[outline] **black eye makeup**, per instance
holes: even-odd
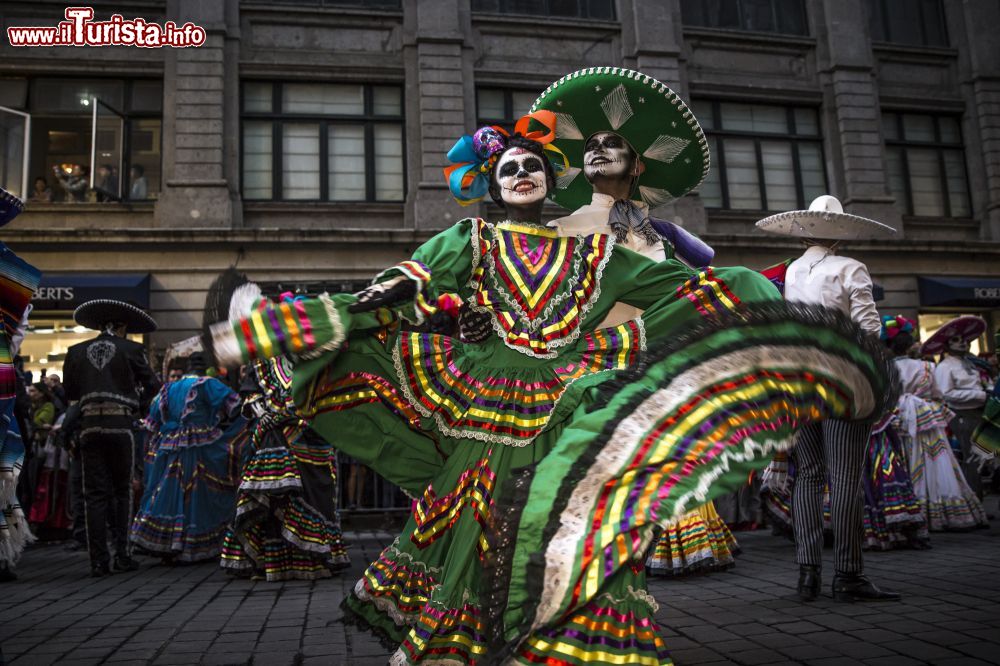
[[[499,173],[499,177],[507,177],[514,176],[519,171],[520,165],[515,161],[509,161],[501,166]]]
[[[530,158],[525,160],[523,164],[525,171],[532,173],[538,172],[544,169],[540,160],[536,158]]]

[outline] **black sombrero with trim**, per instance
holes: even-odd
[[[127,333],[134,334],[150,333],[157,329],[157,324],[151,316],[141,309],[128,303],[111,299],[96,299],[84,303],[75,310],[73,316],[75,322],[80,325],[95,330],[102,330],[105,325],[111,322],[125,324]]]

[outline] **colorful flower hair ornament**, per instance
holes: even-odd
[[[901,315],[892,316],[888,315],[882,315],[882,327],[880,335],[880,339],[884,341],[888,341],[893,339],[901,333],[911,333],[915,328],[915,322]]]
[[[477,130],[474,134],[461,137],[447,154],[448,160],[454,164],[444,169],[444,175],[453,196],[462,206],[475,204],[483,199],[488,192],[491,172],[497,160],[509,144],[510,134],[500,126],[486,126]],[[563,175],[569,168],[568,159],[560,150],[551,144],[555,137],[556,115],[548,111],[540,111],[523,117],[515,123],[514,134],[540,143],[549,154],[557,176]],[[544,128],[539,130],[528,130],[533,121]]]

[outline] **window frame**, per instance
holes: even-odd
[[[907,46],[917,48],[923,47],[940,48],[949,48],[951,43],[943,0],[934,0],[937,10],[937,18],[942,28],[943,44],[931,44],[928,40],[928,18],[925,12],[923,0],[915,0],[920,18],[919,23],[919,29],[921,37],[921,42],[917,44],[893,40],[891,28],[892,24],[889,20],[888,5],[889,0],[867,0],[866,4],[869,12],[877,12],[878,23],[883,33],[878,40],[872,37],[872,41],[880,43]],[[872,15],[869,15],[869,27],[872,21]],[[901,0],[890,0],[896,2]]]
[[[896,147],[903,149],[902,169],[905,189],[905,208],[903,214],[910,217],[931,218],[943,218],[961,220],[974,219],[973,203],[966,152],[962,130],[962,119],[960,115],[922,112],[909,109],[890,109],[881,110],[882,115],[891,114],[895,116],[896,135],[903,138],[891,139],[883,137],[885,148]],[[943,216],[919,214],[915,211],[911,181],[908,148],[932,149],[936,153],[944,212]],[[951,198],[944,155],[946,150],[961,150],[965,172],[965,193],[970,214],[966,217],[956,217],[952,215]],[[931,117],[934,131],[934,141],[906,140],[903,119],[905,115]],[[940,119],[949,118],[956,122],[959,135],[959,143],[949,143],[941,140]]]
[[[767,207],[767,184],[761,149],[761,141],[787,141],[791,144],[792,164],[795,181],[796,200],[801,209],[805,209],[809,202],[805,201],[804,186],[802,178],[799,145],[804,142],[819,144],[821,151],[821,160],[824,184],[829,185],[820,107],[800,105],[794,105],[702,98],[698,101],[711,104],[713,117],[713,129],[703,129],[707,139],[716,138],[716,160],[719,170],[719,184],[722,201],[722,207],[705,207],[711,210],[738,211],[751,211],[751,209],[731,209],[724,145],[719,139],[731,138],[750,139],[753,143],[762,208],[757,212],[775,212]],[[754,106],[776,106],[785,110],[787,125],[792,131],[786,134],[720,129],[722,124],[721,104],[736,103]],[[816,113],[818,134],[814,135],[798,135],[795,114],[797,108],[810,109]]]
[[[536,100],[542,91],[533,92],[530,88],[513,87],[485,84],[475,86],[476,118],[477,127],[498,125],[506,129],[511,130],[520,117],[515,117],[513,97],[515,92],[527,92],[534,95]],[[485,90],[502,92],[505,118],[490,118],[480,115],[480,93]]]
[[[91,127],[90,142],[91,161],[88,165],[91,171],[89,182],[94,180],[93,148],[96,140],[94,133],[93,116],[94,110],[88,105],[86,113],[65,111],[37,110],[33,106],[37,97],[36,83],[43,80],[66,81],[75,80],[120,82],[122,86],[121,111],[100,97],[91,96],[91,100],[99,100],[106,107],[123,117],[122,146],[122,160],[118,198],[108,201],[98,202],[103,204],[142,203],[155,201],[163,191],[163,142],[164,138],[163,125],[163,89],[164,79],[147,76],[115,77],[101,76],[52,76],[41,75],[22,77],[26,80],[25,109],[32,119],[86,118]],[[158,153],[160,161],[159,180],[156,198],[131,199],[128,178],[132,165],[132,136],[135,120],[151,120],[159,120],[160,124]],[[160,107],[158,111],[133,109],[134,88],[136,84],[154,82],[159,84],[160,98]],[[40,170],[35,169],[35,173],[44,173]],[[94,189],[92,185],[87,184],[89,189]],[[60,205],[64,202],[52,202]],[[32,141],[27,144],[30,149]],[[27,193],[30,197],[30,188]]]
[[[797,0],[801,15],[802,25],[804,29],[803,33],[788,32],[776,29],[768,31],[753,29],[747,27],[744,5],[745,0],[735,0],[739,20],[739,27],[723,27],[683,22],[683,1],[681,5],[681,22],[684,27],[701,28],[716,30],[736,31],[762,35],[781,35],[795,37],[811,37],[808,10],[806,0]],[[771,11],[773,26],[780,26],[779,15],[776,0],[768,0]]]
[[[620,20],[618,16],[617,3],[611,0],[610,7],[612,14],[611,18],[590,16],[588,0],[575,0],[579,11],[576,15],[570,16],[559,14],[552,14],[550,10],[550,0],[534,0],[538,4],[543,5],[544,11],[537,13],[527,13],[510,11],[504,7],[510,0],[496,0],[498,9],[494,11],[473,8],[474,1],[476,0],[472,0],[469,5],[472,12],[482,14],[529,17],[541,17],[554,19],[616,22]]]
[[[406,201],[408,188],[404,86],[397,82],[376,82],[366,83],[334,81],[287,81],[249,78],[240,80],[240,117],[239,150],[240,196],[246,202],[325,203],[331,204],[374,203],[402,204]],[[285,122],[298,123],[316,123],[319,128],[319,197],[314,199],[288,199],[283,197],[283,166],[282,126]],[[360,125],[364,127],[365,199],[329,199],[329,125]],[[298,113],[284,112],[282,108],[283,88],[286,83],[311,83],[338,85],[362,85],[364,111],[363,115]],[[246,121],[271,121],[272,178],[270,198],[244,198],[244,125]],[[395,200],[381,200],[377,198],[375,170],[375,144],[374,129],[376,125],[398,125],[400,129],[402,172],[402,198]],[[397,117],[374,114],[374,90],[376,86],[397,87],[400,94],[400,112]],[[271,88],[271,112],[245,111],[245,85],[250,84],[269,84]]]

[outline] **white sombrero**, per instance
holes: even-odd
[[[778,235],[831,240],[864,240],[890,237],[897,233],[895,229],[882,223],[863,217],[845,213],[839,199],[829,195],[824,195],[815,199],[810,205],[809,210],[801,210],[778,213],[758,221],[755,225],[762,231]]]

